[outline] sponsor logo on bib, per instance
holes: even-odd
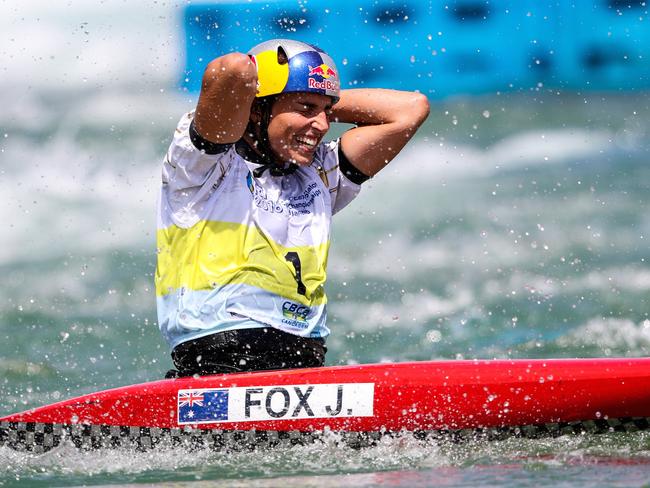
[[[291,216],[306,215],[313,213],[314,203],[317,198],[321,197],[322,193],[315,183],[310,183],[305,189],[298,193],[290,196],[285,200],[274,200],[269,197],[264,187],[259,184],[255,184],[255,179],[250,171],[249,171],[246,177],[246,183],[247,187],[253,196],[253,202],[259,208],[269,213],[284,214]]]
[[[289,301],[285,301],[282,306],[283,310],[283,317],[282,322],[293,327],[303,328],[307,326],[307,318],[311,310],[309,307]]]

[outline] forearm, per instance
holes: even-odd
[[[416,127],[421,120],[425,118],[428,113],[428,104],[425,97],[419,93],[384,89],[351,89],[342,90],[340,100],[333,107],[331,113],[331,120],[335,122],[351,123],[359,126],[393,124],[404,126],[412,125]]]
[[[201,91],[197,105],[194,121],[195,127],[202,137],[212,142],[219,143],[227,143],[234,142],[240,139],[247,125],[252,103],[255,97],[257,81],[257,73],[248,56],[240,53],[232,53],[213,60],[206,69],[203,77]]]
[[[427,117],[429,112],[429,104],[427,98],[420,93],[380,89],[355,89],[342,91],[340,101],[332,108],[331,121],[355,124],[357,127],[344,133],[341,140],[342,150],[352,164],[365,175],[373,176],[397,155]]]

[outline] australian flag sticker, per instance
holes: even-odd
[[[187,424],[206,423],[224,421],[228,421],[228,389],[203,389],[201,390],[179,390],[177,403],[178,409],[178,424]]]

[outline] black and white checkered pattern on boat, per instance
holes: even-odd
[[[67,438],[76,446],[83,449],[95,449],[119,447],[130,447],[140,450],[147,450],[160,446],[229,450],[260,449],[284,445],[308,444],[321,437],[324,432],[235,430],[142,427],[99,425],[72,425],[26,422],[0,422],[0,445],[5,445],[14,449],[40,453],[46,452],[59,445]],[[416,431],[410,434],[419,439],[450,439],[456,441],[479,439],[495,440],[511,437],[537,438],[586,433],[631,432],[650,430],[650,417],[630,417],[581,421],[537,424],[523,426],[450,430]],[[340,432],[341,440],[350,446],[357,447],[371,446],[383,436],[405,435],[397,432]]]

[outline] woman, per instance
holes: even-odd
[[[278,39],[258,44],[246,54],[231,53],[212,60],[206,69],[196,110],[182,117],[164,162],[158,221],[158,262],[156,280],[159,326],[170,347],[177,370],[170,370],[168,377],[257,370],[323,366],[327,338],[325,281],[331,217],[356,197],[363,182],[377,173],[398,154],[429,114],[428,100],[422,94],[379,89],[341,90],[338,70],[333,60],[319,48],[297,41]],[[332,120],[356,125],[334,142],[322,142]]]

